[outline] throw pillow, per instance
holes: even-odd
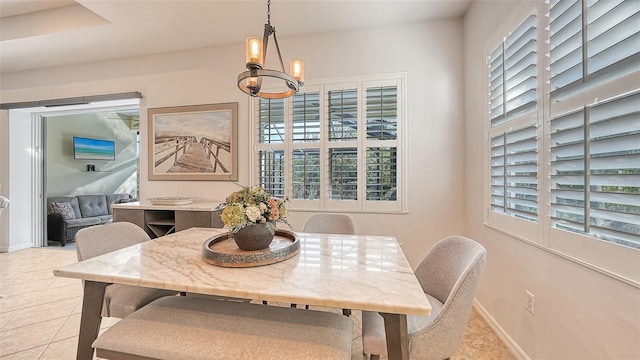
[[[65,220],[76,219],[75,213],[70,203],[66,202],[58,203],[52,202],[54,203],[51,203],[52,208],[52,212],[59,213],[63,216]]]
[[[121,199],[120,198],[119,203],[124,203],[137,202],[140,200],[137,198],[131,198],[127,199]]]

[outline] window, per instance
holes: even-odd
[[[550,28],[549,45],[551,98],[558,101],[564,96],[574,94],[590,86],[610,81],[615,78],[638,69],[640,40],[640,1],[611,0],[552,0],[549,6]]]
[[[258,125],[255,157],[258,163],[256,180],[269,191],[279,196],[287,196],[291,201],[291,207],[295,209],[354,211],[402,211],[403,170],[401,140],[403,122],[402,99],[404,75],[392,75],[347,81],[343,83],[307,84],[303,91],[286,100],[256,99],[254,105],[254,120]]]
[[[613,99],[584,107],[552,118],[550,122],[551,150],[551,213],[552,225],[556,228],[590,235],[624,245],[640,249],[640,92]]]
[[[551,157],[550,183],[551,199],[551,226],[557,229],[580,233],[640,250],[640,94],[637,90],[637,73],[640,68],[640,2],[615,0],[574,0],[570,1],[551,1],[550,6],[550,111],[548,126]],[[636,82],[629,87],[625,84],[629,80],[633,81],[635,75]]]
[[[490,129],[489,133],[491,174],[489,203],[491,212],[536,222],[538,211],[538,140],[537,129],[538,115],[537,32],[536,13],[528,15],[491,53],[488,60],[490,77],[489,83]],[[490,216],[488,221],[493,222],[494,218]]]
[[[550,0],[546,3],[524,4],[508,23],[512,31],[488,47],[488,161],[487,224],[606,269],[623,270],[618,273],[634,279],[638,273],[630,275],[623,267],[617,267],[615,256],[608,260],[596,251],[604,249],[605,243],[640,249],[640,85],[637,81],[640,69],[640,1],[606,0]],[[532,225],[536,231],[522,235],[519,231]],[[606,247],[611,254],[621,254],[618,247]],[[536,18],[535,13],[549,15]]]

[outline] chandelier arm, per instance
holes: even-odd
[[[258,70],[245,71],[238,75],[237,84],[240,90],[252,96],[256,97],[274,99],[285,98],[293,95],[299,91],[301,84],[288,74],[273,70],[262,69]],[[279,79],[285,81],[290,90],[282,92],[262,92],[257,88],[250,88],[245,85],[244,80],[245,80],[253,75],[257,75],[258,78],[267,77]]]
[[[281,70],[284,74],[285,70],[281,54],[278,43],[275,31],[275,27],[273,30],[273,32],[274,42],[276,47],[277,53],[279,60],[281,68]],[[266,52],[266,48],[265,46],[265,50]]]

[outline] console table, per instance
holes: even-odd
[[[151,238],[155,238],[193,227],[222,228],[224,225],[220,218],[221,210],[215,208],[220,202],[196,202],[186,205],[155,205],[147,201],[116,204],[112,205],[114,222],[123,221],[134,223],[146,231]]]

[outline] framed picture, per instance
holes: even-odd
[[[238,103],[211,104],[148,109],[149,139],[149,180],[204,180],[237,181],[238,177],[237,151],[237,115]]]

